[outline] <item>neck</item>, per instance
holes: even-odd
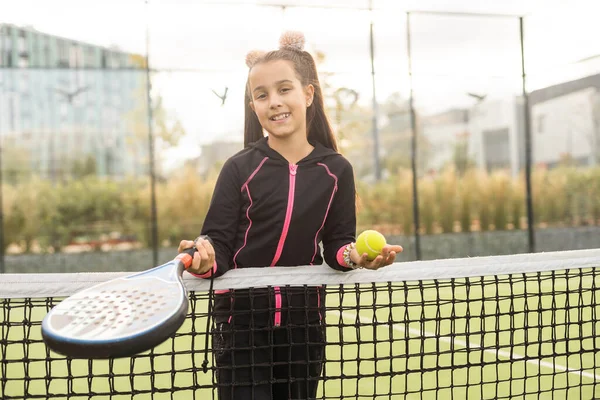
[[[314,148],[308,141],[305,135],[295,135],[285,138],[279,138],[269,135],[268,144],[271,148],[280,154],[291,164],[295,164],[307,156]]]

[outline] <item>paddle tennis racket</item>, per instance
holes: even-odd
[[[172,336],[183,323],[188,311],[188,298],[182,279],[183,271],[191,266],[193,254],[197,249],[191,248],[179,254],[174,260],[152,269],[102,283],[81,291],[67,298],[51,309],[42,322],[42,336],[47,346],[57,353],[74,358],[113,358],[131,356],[150,349]]]

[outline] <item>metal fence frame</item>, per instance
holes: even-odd
[[[414,10],[405,12],[406,20],[407,59],[410,88],[409,104],[411,139],[411,166],[413,178],[412,184],[413,192],[413,207],[415,250],[417,260],[422,259],[421,249],[417,171],[417,133],[414,103],[411,28],[410,23],[412,15],[434,15],[451,17],[455,16],[459,17],[515,19],[519,20],[519,41],[520,39],[522,92],[525,121],[525,167],[526,189],[526,204],[528,235],[528,246],[530,252],[536,252],[531,180],[532,150],[529,102],[526,81],[524,34],[524,15],[463,13],[436,11],[424,11]],[[146,63],[145,72],[147,80],[146,88],[148,136],[148,147],[150,157],[149,174],[151,193],[151,239],[154,265],[158,264],[159,253],[156,193],[156,178],[154,154],[154,137],[153,126],[154,118],[152,112],[151,76],[154,71],[150,66],[150,28],[146,17],[146,52],[144,56]],[[377,101],[375,95],[375,86],[376,72],[374,66],[374,56],[373,21],[370,25],[370,55],[371,61],[373,108],[374,113],[372,129],[375,146],[374,160],[376,167],[376,178],[380,177],[378,152],[377,145],[378,141],[377,124]],[[0,142],[0,274],[5,272],[4,229],[4,219],[2,197],[2,145]],[[279,8],[284,12],[286,8],[307,8],[307,6],[284,4],[257,4],[262,7]],[[330,8],[348,9],[348,7],[322,6],[310,6],[310,8]],[[149,0],[144,0],[146,9],[151,6]],[[373,10],[371,6],[367,8],[352,8],[363,10]],[[215,2],[206,2],[205,4],[220,4]]]
[[[415,223],[415,249],[417,261],[422,259],[419,229],[420,230],[418,198],[417,167],[417,143],[418,135],[416,124],[414,101],[413,84],[410,18],[413,14],[481,18],[519,19],[519,41],[521,57],[521,70],[522,92],[524,112],[525,156],[526,206],[528,233],[528,242],[529,252],[535,252],[535,239],[533,205],[531,181],[532,151],[530,117],[528,94],[526,87],[526,79],[524,33],[524,17],[520,15],[492,14],[480,14],[460,12],[407,11],[406,18],[407,58],[410,87],[409,103],[411,126],[411,164],[413,176],[413,216]]]

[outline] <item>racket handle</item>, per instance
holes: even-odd
[[[194,247],[183,250],[179,255],[178,254],[175,258],[176,260],[180,260],[184,265],[185,269],[187,269],[191,266],[193,259],[193,254],[198,250]]]

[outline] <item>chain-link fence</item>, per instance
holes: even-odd
[[[119,270],[142,269],[171,258],[180,239],[198,236],[221,163],[243,147],[243,94],[247,73],[243,60],[249,49],[273,49],[282,30],[301,30],[307,38],[307,48],[316,58],[330,118],[342,152],[354,165],[359,194],[358,229],[376,228],[406,248],[400,260],[458,257],[599,247],[600,171],[598,165],[600,126],[600,58],[588,44],[600,28],[585,10],[564,12],[558,18],[534,13],[530,16],[429,12],[400,10],[388,2],[298,3],[275,4],[139,1],[85,5],[64,0],[47,3],[23,2],[0,21],[1,252],[0,272]]]

